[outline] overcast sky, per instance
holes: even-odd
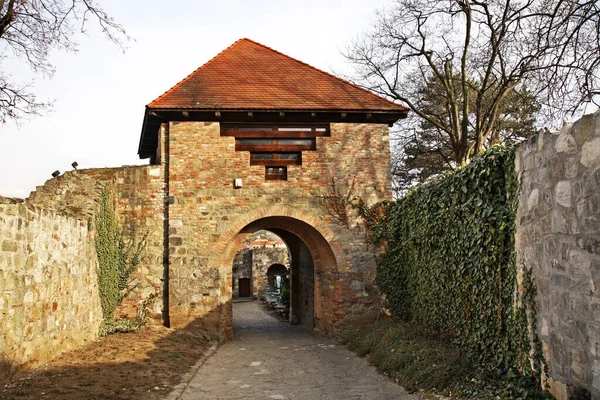
[[[386,5],[388,0],[340,0],[268,1],[264,0],[242,1],[227,0],[215,1],[101,0],[102,7],[126,28],[128,34],[136,40],[128,43],[128,50],[124,53],[116,46],[105,40],[97,30],[90,26],[89,35],[78,37],[79,49],[77,53],[54,52],[50,61],[57,67],[53,79],[36,78],[34,90],[40,100],[55,99],[53,111],[44,116],[0,127],[0,196],[23,197],[50,178],[52,172],[70,170],[72,161],[77,161],[81,168],[104,167],[148,163],[136,157],[143,116],[144,106],[238,39],[247,37],[329,72],[348,71],[341,53],[351,39],[368,29],[375,16],[375,10]],[[12,73],[16,80],[28,81],[33,76],[28,69],[20,68]]]

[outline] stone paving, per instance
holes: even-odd
[[[259,302],[234,303],[234,340],[224,345],[201,366],[179,398],[183,400],[209,399],[214,400],[248,399],[315,400],[343,399],[404,400],[420,398],[409,394],[400,386],[380,374],[364,360],[332,340],[314,335],[300,326],[292,326],[269,314]]]

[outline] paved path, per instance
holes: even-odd
[[[335,342],[312,334],[299,326],[291,326],[268,314],[259,302],[234,303],[234,340],[222,346],[197,372],[179,399],[186,400],[208,399],[212,400],[251,399],[328,400],[332,399],[406,400],[419,398],[405,392],[403,388],[381,375],[364,360]]]

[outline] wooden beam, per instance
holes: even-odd
[[[189,119],[189,115],[188,111],[183,111],[182,113],[183,117],[187,119],[188,117]]]
[[[302,164],[300,159],[295,159],[273,160],[255,160],[251,159],[250,161],[250,165],[261,165],[274,167],[292,165],[300,165]]]
[[[311,118],[316,118],[316,113],[315,112],[311,112]]]
[[[251,111],[247,113],[248,117],[254,118],[253,117],[253,111],[252,113]]]
[[[284,116],[285,118],[285,112],[279,112],[279,116],[283,118]]]
[[[326,137],[330,136],[330,132],[320,131],[281,131],[267,130],[263,131],[221,130],[220,135],[224,136],[240,138],[303,138]]]
[[[315,150],[317,145],[244,145],[236,144],[235,149],[237,151],[263,152],[267,152],[271,153],[276,152],[298,152],[304,150]]]
[[[347,114],[344,112],[341,113],[341,118],[344,119],[347,117]]]
[[[367,119],[371,119],[372,115],[371,113],[367,113],[366,116]]]

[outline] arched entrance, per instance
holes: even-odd
[[[270,266],[267,270],[267,284],[271,287],[275,289],[280,289],[281,283],[281,279],[287,272],[287,268],[281,264],[275,263]]]
[[[331,322],[334,312],[334,280],[338,268],[335,253],[326,236],[332,237],[332,233],[320,226],[319,221],[312,221],[316,227],[294,216],[282,215],[272,215],[270,216],[260,216],[242,226],[230,229],[221,239],[222,251],[217,250],[211,261],[221,266],[220,271],[226,278],[223,287],[228,293],[227,298],[232,299],[232,271],[231,266],[235,255],[240,246],[247,236],[260,230],[266,230],[274,233],[284,241],[290,251],[291,265],[291,300],[290,319],[295,323],[302,324],[310,328],[317,328],[326,334],[332,330]],[[232,337],[232,324],[231,301],[224,304],[225,308],[221,315],[221,331],[227,337]]]

